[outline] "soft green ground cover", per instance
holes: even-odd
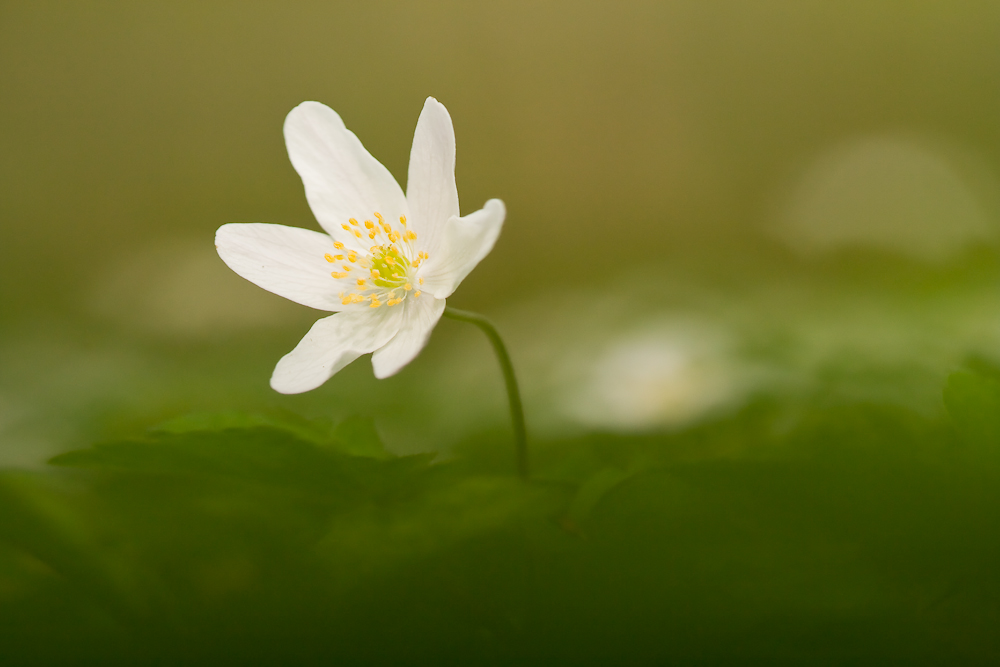
[[[168,422],[141,439],[107,443],[57,456],[48,471],[4,473],[0,480],[0,643],[7,664],[855,664],[993,664],[1000,655],[1000,578],[996,565],[1000,556],[1000,375],[984,363],[951,375],[943,393],[948,415],[930,418],[897,406],[865,402],[810,405],[792,412],[763,396],[736,413],[673,432],[639,436],[603,435],[534,443],[534,480],[518,482],[506,433],[469,439],[447,459],[387,456],[366,419],[352,419],[335,426],[284,415],[197,415]]]

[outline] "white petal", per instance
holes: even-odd
[[[383,379],[395,374],[416,357],[426,344],[434,327],[442,315],[446,301],[425,295],[421,298],[407,298],[404,302],[404,316],[398,332],[393,339],[374,353],[372,357],[373,372],[376,378]]]
[[[333,110],[317,102],[304,102],[293,109],[285,120],[284,133],[290,160],[303,181],[308,202],[320,225],[335,238],[361,251],[369,248],[367,237],[360,241],[341,227],[352,217],[360,221],[373,220],[376,211],[389,220],[397,220],[399,216],[409,215],[404,195],[390,172],[369,153]]]
[[[440,300],[450,296],[461,282],[471,271],[492,249],[500,232],[505,216],[505,206],[499,199],[490,199],[480,210],[461,218],[452,217],[447,222],[436,254],[432,254],[418,274],[424,279],[424,290]]]
[[[430,96],[426,101],[417,123],[409,163],[406,199],[409,206],[413,229],[420,239],[420,248],[432,254],[437,251],[445,222],[451,217],[460,215],[457,189],[455,179],[455,138],[451,119],[445,107]]]
[[[379,348],[386,344],[397,332],[402,318],[396,309],[383,307],[376,309],[360,310],[338,313],[317,321],[296,347],[278,362],[271,379],[271,387],[280,393],[289,394],[305,392],[320,386],[333,375],[359,356]]]
[[[221,226],[216,234],[215,242],[218,253],[225,263],[240,276],[269,291],[298,303],[321,310],[338,311],[344,309],[337,294],[342,289],[331,276],[331,265],[323,258],[326,253],[336,253],[332,240],[328,235],[310,230],[265,223],[231,223]]]

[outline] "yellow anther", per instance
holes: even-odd
[[[326,261],[331,263],[335,261],[335,259],[332,255],[328,254],[325,254],[324,257]]]
[[[403,287],[404,290],[408,291],[412,290],[412,284],[410,283],[406,283]]]
[[[376,234],[377,233],[373,230],[374,231],[369,232],[368,237],[373,240],[375,238]]]
[[[342,265],[342,267],[344,270],[349,272],[350,271],[352,267],[351,267],[347,265]]]
[[[371,220],[366,220],[364,224],[367,229],[372,229],[374,228],[374,224]]]
[[[342,260],[344,259],[344,255],[342,254],[338,254],[334,256],[334,259],[338,260]]]
[[[362,295],[358,294],[353,294],[351,295],[352,299],[352,302],[356,303],[360,303],[364,301],[365,299]]]
[[[332,272],[331,274],[333,278],[337,279],[341,279],[347,277],[347,273],[336,272]]]
[[[351,231],[351,230],[350,226],[346,224],[341,224],[342,228],[347,231]]]
[[[401,225],[406,226],[406,216],[400,216],[399,221]]]
[[[351,225],[356,226],[359,224],[357,220],[353,218],[350,218],[349,221]]]
[[[382,228],[384,232],[388,234],[389,233],[391,232],[391,226],[388,224],[383,222],[382,224]]]
[[[370,308],[377,308],[381,306],[381,302],[378,301],[373,299],[370,305]]]
[[[422,292],[419,290],[418,290],[414,292],[414,298],[418,298],[421,294]]]
[[[381,224],[383,221],[383,217],[378,211],[374,212],[374,215],[379,221]]]
[[[390,265],[394,265],[395,264],[395,260],[391,255],[387,255],[385,258],[386,263]]]
[[[407,230],[407,231],[405,235],[406,239],[411,240],[415,240],[417,237],[416,233],[411,230]]]
[[[418,255],[420,258],[425,259],[429,259],[429,256],[427,252],[423,251],[421,251]]]
[[[422,285],[424,283],[424,279],[422,277],[418,279],[418,283]]]
[[[339,250],[343,250],[345,247],[343,243],[338,241],[334,241],[334,247]]]
[[[342,304],[344,305],[348,305],[353,302],[352,301],[351,296],[346,296],[341,299]]]
[[[357,281],[357,285],[360,286],[364,286],[366,281],[365,280],[364,278],[358,278]]]
[[[357,253],[352,250],[348,252],[348,260],[353,263],[357,261]]]
[[[419,259],[417,259],[412,262],[412,266],[415,268],[419,267],[421,260]]]
[[[390,231],[389,233],[388,231],[388,237],[391,243],[395,243],[398,239],[398,237],[395,233]]]
[[[401,278],[401,277],[398,272],[393,272],[391,275],[392,277],[397,279]]]
[[[357,238],[361,238],[362,237],[362,233],[358,230],[354,230],[354,234]]]

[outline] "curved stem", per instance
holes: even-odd
[[[448,318],[473,324],[481,329],[486,335],[493,347],[499,361],[504,378],[509,402],[516,447],[517,467],[518,474],[524,479],[528,479],[528,461],[526,429],[521,399],[516,379],[509,355],[503,342],[493,324],[486,318],[476,313],[460,310],[446,306],[443,315]]]

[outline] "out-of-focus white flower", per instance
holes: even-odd
[[[236,273],[264,289],[301,304],[337,314],[318,320],[294,350],[280,360],[271,378],[271,387],[282,393],[298,393],[314,389],[362,354],[373,352],[372,363],[376,378],[393,376],[420,352],[445,308],[445,300],[491,249],[499,234],[506,212],[501,200],[490,199],[482,209],[461,218],[454,174],[455,142],[451,118],[443,105],[429,97],[419,117],[411,150],[406,195],[383,165],[373,158],[332,109],[315,102],[303,102],[286,116],[284,133],[291,162],[303,180],[307,199],[324,233],[274,224],[234,223],[223,225],[215,236],[219,255]]]
[[[684,424],[724,405],[738,395],[737,373],[729,357],[726,338],[709,327],[671,323],[651,323],[642,328],[618,334],[601,349],[589,353],[587,362],[577,355],[570,356],[577,377],[564,396],[563,411],[576,422],[591,427],[626,431]]]

